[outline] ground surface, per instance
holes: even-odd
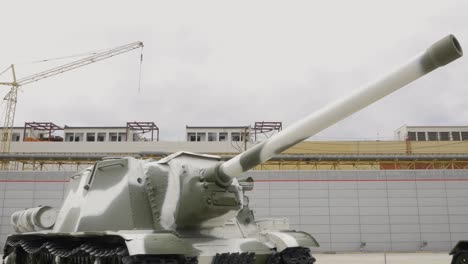
[[[446,253],[374,253],[357,253],[335,254],[318,254],[314,254],[314,256],[317,260],[316,264],[334,264],[338,263],[355,264],[450,264],[451,260],[451,256]]]
[[[452,258],[446,253],[385,253],[356,253],[334,254],[321,254],[315,253],[314,256],[317,260],[316,264],[336,264],[340,263],[353,264],[450,264]]]

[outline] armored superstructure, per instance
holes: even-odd
[[[249,207],[249,201],[246,193],[253,188],[253,179],[241,178],[242,174],[274,156],[433,70],[462,56],[462,50],[454,36],[450,35],[434,44],[425,52],[380,80],[358,90],[349,96],[335,102],[301,120],[267,140],[223,163],[215,156],[183,152],[179,152],[157,161],[132,158],[110,158],[98,162],[92,167],[71,178],[68,192],[58,214],[50,207],[31,208],[14,214],[12,221],[18,233],[8,237],[4,251],[6,264],[27,262],[54,263],[151,263],[312,263],[316,260],[310,255],[309,248],[320,246],[313,236],[307,233],[290,229],[286,219],[256,219]]]

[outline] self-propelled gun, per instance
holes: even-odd
[[[275,264],[314,263],[315,259],[310,255],[310,248],[320,246],[312,234],[291,229],[286,219],[256,219],[249,205],[247,194],[254,186],[252,178],[242,178],[242,174],[278,154],[437,68],[445,65],[462,56],[462,49],[454,36],[450,35],[433,44],[424,52],[379,80],[361,88],[300,120],[279,133],[225,162],[216,156],[183,152],[179,152],[158,160],[148,160],[129,157],[105,159],[70,178],[69,189],[59,211],[49,207],[32,208],[15,213],[11,219],[17,233],[8,236],[4,250],[4,260],[6,264],[23,263],[74,263],[78,264],[101,263],[267,263]]]

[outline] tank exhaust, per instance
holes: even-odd
[[[204,178],[208,181],[214,182],[221,187],[226,187],[231,185],[233,178],[237,177],[243,173],[302,141],[314,135],[332,125],[408,84],[432,71],[449,63],[461,57],[463,54],[461,46],[456,38],[452,35],[448,35],[430,46],[427,50],[381,79],[374,82],[357,90],[352,94],[331,103],[290,126],[267,140],[225,162],[209,168],[205,171]]]

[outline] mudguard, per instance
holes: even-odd
[[[280,252],[287,248],[306,247],[319,247],[319,244],[313,236],[305,232],[299,231],[294,231],[266,231],[262,232],[275,246],[278,252]]]
[[[463,251],[468,251],[468,241],[466,240],[460,240],[462,241],[458,241],[456,245],[449,253],[449,255],[454,255],[459,253]]]

